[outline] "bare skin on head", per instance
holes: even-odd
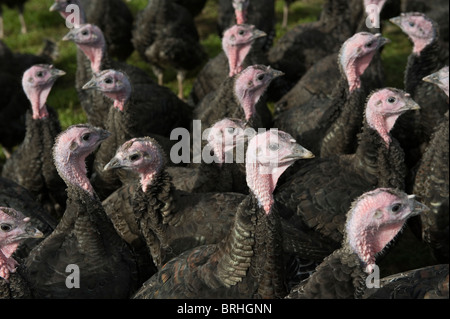
[[[423,79],[425,82],[428,82],[436,85],[444,91],[448,98],[449,94],[449,68],[450,67],[446,66],[434,73],[428,76]]]
[[[428,209],[426,206],[416,200],[414,195],[409,195],[399,190],[384,188],[380,188],[364,194],[354,202],[347,216],[345,244],[346,242],[366,265],[365,271],[370,274],[374,268],[376,255],[383,251],[387,244],[392,241],[395,237],[403,228],[407,219],[420,213]]]
[[[225,31],[222,40],[222,47],[228,59],[229,65],[229,75],[230,77],[242,71],[242,65],[246,56],[247,56],[255,40],[262,37],[268,35],[264,32],[255,28],[255,26],[246,24],[239,24],[231,27]]]
[[[41,238],[44,236],[42,232],[30,225],[30,218],[12,208],[4,207],[0,207],[0,277],[8,281],[10,274],[16,272],[17,262],[11,257],[22,241],[28,238]]]
[[[438,36],[437,29],[434,25],[435,23],[425,15],[422,13],[418,13],[414,12],[412,13],[404,13],[400,16],[390,19],[390,21],[400,27],[404,33],[408,35],[414,46],[413,51],[415,54],[420,55],[423,49],[429,45]]]
[[[22,80],[22,84],[24,91],[31,103],[33,115],[33,119],[43,119],[49,116],[49,114],[46,106],[47,98],[55,81],[60,77],[65,74],[65,72],[54,68],[53,65],[46,65],[42,64],[40,65],[36,65],[27,70],[24,74]]]
[[[94,74],[93,78],[87,83],[83,87],[83,89],[94,89],[99,91],[114,101],[114,107],[123,113],[124,107],[129,98],[131,94],[131,86],[130,82],[128,78],[124,73],[114,70],[105,70],[97,74]]]
[[[266,66],[260,65],[254,65],[248,67],[239,74],[235,84],[235,92],[244,110],[246,120],[248,121],[252,118],[256,111],[255,106],[272,81],[277,77],[282,76],[284,73]]]
[[[351,92],[361,87],[361,77],[369,65],[376,52],[383,46],[390,41],[379,34],[374,34],[366,32],[360,32],[351,37],[342,45],[339,57],[339,62],[342,72],[346,76],[349,86],[350,93]]]
[[[417,110],[421,108],[412,98],[409,94],[401,90],[390,88],[385,88],[372,93],[368,100],[366,108],[366,118],[368,125],[377,131],[386,143],[386,146],[389,146],[391,142],[391,138],[389,134],[399,116],[409,110]]]
[[[79,48],[83,51],[90,61],[92,70],[95,73],[99,73],[100,71],[102,60],[105,53],[106,47],[106,42],[103,33],[97,26],[90,24],[84,24],[77,28],[73,28],[63,37],[63,41],[72,41],[76,43]]]
[[[93,152],[100,144],[104,140],[111,135],[105,130],[87,125],[73,125],[59,135],[56,139],[53,154],[56,167],[60,176],[64,179],[66,183],[79,186],[86,191],[92,196],[94,196],[95,192],[87,176],[87,172],[85,160],[87,156]]]

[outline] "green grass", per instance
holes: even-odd
[[[54,0],[31,0],[26,3],[25,17],[28,28],[28,34],[20,34],[20,26],[17,11],[4,8],[5,35],[5,42],[14,52],[24,52],[36,54],[41,50],[44,39],[49,38],[56,42],[59,47],[59,56],[55,62],[56,67],[65,71],[66,75],[56,82],[47,102],[58,111],[63,129],[75,123],[85,122],[86,118],[81,108],[74,88],[76,67],[76,47],[74,43],[61,41],[62,38],[68,31],[62,18],[56,13],[48,10]],[[411,46],[407,38],[396,26],[386,25],[385,36],[391,39],[392,43],[387,45],[383,53],[383,57],[387,78],[388,86],[403,87],[403,73],[407,57],[411,50]],[[317,20],[321,11],[321,6],[324,0],[306,0],[294,2],[290,8],[289,24],[287,30],[281,28],[283,0],[276,0],[276,11],[278,23],[276,27],[277,33],[276,42],[288,30],[298,24]],[[217,0],[209,0],[203,12],[195,19],[201,38],[201,42],[209,56],[213,57],[221,51],[221,41],[216,31],[217,11]],[[153,76],[150,66],[141,60],[135,51],[127,62],[142,68]],[[127,3],[134,15],[148,4],[148,0],[133,0]],[[176,93],[177,87],[175,72],[168,70],[165,75],[166,85]],[[184,91],[186,97],[192,88],[196,73],[188,74]],[[5,160],[0,147],[0,162]]]

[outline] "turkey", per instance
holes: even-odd
[[[207,135],[207,145],[203,148],[202,155],[207,147],[212,151],[213,155],[207,163],[204,158],[200,164],[192,164],[185,167],[175,166],[167,167],[167,171],[171,177],[173,185],[177,189],[189,192],[199,193],[214,192],[236,192],[246,194],[249,192],[245,182],[245,168],[243,165],[244,159],[239,157],[244,154],[245,143],[254,131],[246,126],[243,120],[226,118],[214,124]]]
[[[225,30],[236,24],[250,24],[261,30],[267,34],[267,38],[259,39],[254,46],[266,53],[272,45],[277,32],[275,28],[276,23],[275,10],[275,0],[219,0],[218,5],[218,25],[218,34],[221,38]]]
[[[69,127],[57,137],[54,147],[54,160],[59,173],[66,183],[68,198],[65,213],[53,232],[31,251],[29,255],[19,267],[20,274],[26,279],[34,297],[42,299],[89,298],[128,298],[135,289],[136,265],[133,259],[129,248],[116,232],[111,222],[106,215],[98,198],[86,175],[85,159],[91,153],[110,135],[107,131],[84,124],[77,124]],[[67,289],[77,285],[77,274],[79,281],[79,288],[73,289]]]
[[[320,264],[310,278],[302,282],[291,290],[286,299],[346,299],[361,298],[368,284],[372,284],[369,277],[376,269],[376,258],[396,237],[403,229],[407,220],[411,217],[419,214],[428,208],[414,198],[414,195],[408,195],[402,191],[390,188],[378,188],[361,195],[353,202],[346,216],[345,229],[345,235],[341,247],[335,251]]]
[[[390,41],[379,34],[375,34],[364,32],[360,32],[347,39],[342,46],[337,60],[340,70],[341,77],[334,85],[334,90],[327,92],[323,92],[327,95],[319,95],[306,101],[307,103],[301,105],[296,103],[296,94],[286,97],[289,104],[293,104],[288,110],[277,115],[274,121],[274,126],[291,134],[313,152],[325,156],[333,153],[346,154],[353,152],[356,141],[356,134],[360,130],[363,113],[364,102],[371,89],[365,84],[363,75],[377,51]]]
[[[139,230],[137,235],[145,240],[154,262],[159,269],[169,260],[187,250],[200,245],[217,243],[227,234],[238,206],[246,196],[238,193],[190,193],[175,189],[165,168],[166,157],[164,152],[156,141],[149,137],[133,138],[126,142],[118,149],[116,154],[106,166],[104,170],[119,169],[132,170],[139,175],[138,181],[126,186],[129,193],[126,200],[122,199],[119,207],[108,205],[108,215],[117,223],[128,222],[130,231]],[[121,227],[117,224],[116,228]]]
[[[449,299],[449,279],[449,264],[440,264],[438,265],[433,265],[388,276],[380,279],[380,287],[376,288],[366,289],[363,296],[364,299]]]
[[[431,2],[422,0],[401,0],[401,12],[420,12],[425,14],[438,23],[440,28],[440,32],[443,41],[447,42],[447,47],[449,40],[449,2],[445,0],[436,0]]]
[[[20,275],[16,273],[18,262],[14,259],[12,255],[20,244],[27,238],[40,238],[44,236],[41,231],[31,225],[29,216],[28,218],[22,213],[11,208],[5,207],[0,207],[0,299],[14,299],[31,298],[31,293],[26,283]]]
[[[448,110],[447,97],[439,88],[432,84],[422,81],[424,77],[436,72],[448,63],[448,46],[446,49],[440,45],[439,36],[439,28],[435,22],[421,13],[405,13],[400,16],[391,19],[391,22],[399,26],[408,36],[413,43],[413,51],[409,56],[404,78],[405,91],[411,94],[414,99],[421,107],[420,113],[414,114],[410,114],[400,120],[398,126],[393,133],[401,143],[406,155],[407,166],[412,169],[419,161],[433,131],[435,125],[443,116]]]
[[[143,70],[133,65],[118,61],[109,58],[107,51],[107,45],[102,30],[93,24],[85,24],[77,28],[71,29],[63,38],[64,41],[74,41],[81,52],[77,51],[77,63],[76,80],[75,85],[81,105],[87,116],[88,122],[97,127],[105,128],[105,120],[108,115],[110,107],[110,101],[104,97],[102,93],[92,90],[88,91],[81,89],[85,84],[92,79],[93,75],[107,69],[116,69],[126,73],[133,85],[154,83],[153,79]]]
[[[240,72],[244,68],[250,65],[257,64],[263,64],[268,60],[262,55],[260,50],[252,50],[253,43],[258,38],[266,36],[264,32],[254,27],[256,26],[245,24],[232,26],[224,32],[222,39],[222,47],[223,51],[215,57],[209,60],[197,75],[189,96],[189,104],[195,106],[209,93],[218,89],[224,80],[228,77]]]
[[[0,177],[0,206],[4,207],[8,207],[22,213],[27,217],[30,218],[30,223],[42,231],[45,237],[49,235],[53,231],[57,224],[57,222],[38,202],[34,196],[27,189],[8,179]],[[19,247],[17,247],[13,255],[16,259],[21,260],[27,256],[31,250],[41,242],[43,238],[28,238],[23,241]]]
[[[277,184],[277,180],[286,168],[299,158],[310,158],[312,154],[295,142],[289,134],[275,130],[270,130],[255,136],[249,143],[246,155],[246,166],[247,182],[250,192],[238,206],[228,235],[217,244],[199,246],[183,253],[168,262],[137,291],[133,298],[139,299],[164,298],[207,298],[211,299],[218,298],[280,298],[287,294],[284,284],[283,271],[282,231],[280,233],[280,222],[272,194]]]
[[[155,83],[133,84],[127,74],[114,70],[105,70],[95,75],[82,89],[96,90],[112,101],[109,113],[105,120],[107,129],[113,135],[103,143],[95,154],[94,166],[91,181],[102,200],[122,185],[119,178],[114,172],[104,172],[103,168],[113,156],[118,147],[131,138],[140,136],[151,135],[161,143],[169,153],[173,143],[169,138],[174,128],[190,128],[191,110],[187,104],[180,100],[168,88],[160,86]]]
[[[359,22],[363,13],[362,0],[328,0],[324,2],[322,13],[319,20],[311,23],[303,24],[298,25],[284,34],[268,52],[269,65],[286,73],[286,78],[289,82],[285,88],[286,92],[295,85],[308,69],[318,61],[328,55],[338,51],[342,44],[355,33]]]
[[[58,174],[53,162],[52,151],[54,140],[61,130],[57,112],[47,105],[47,98],[56,80],[66,73],[51,66],[39,64],[32,67],[23,74],[23,89],[31,104],[31,110],[27,112],[25,139],[6,161],[2,171],[2,177],[9,179],[28,189],[56,220],[60,218],[65,208],[66,199],[65,184]]]
[[[19,19],[21,26],[21,33],[26,35],[27,31],[27,26],[24,17],[24,10],[25,4],[28,0],[0,0],[0,39],[4,39],[4,33],[3,12],[3,6],[5,5],[9,7],[10,8],[17,8],[17,9],[19,13]]]
[[[164,85],[164,70],[169,67],[173,68],[177,71],[178,91],[178,97],[184,100],[184,88],[183,84],[188,72],[193,71],[200,67],[207,59],[207,55],[199,40],[199,35],[193,18],[186,8],[175,3],[171,0],[150,0],[145,9],[138,13],[136,20],[132,41],[135,48],[143,60],[147,62],[151,65],[160,85]]]
[[[430,211],[421,215],[422,233],[422,237],[425,242],[429,244],[432,249],[434,256],[439,263],[449,263],[449,152],[449,110],[445,114],[435,126],[435,130],[419,164],[413,186],[413,190],[425,204],[430,207]],[[448,66],[425,78],[425,80],[432,83],[443,90],[447,97],[449,93],[448,70]]]
[[[345,215],[351,205],[352,201],[363,193],[379,187],[388,187],[404,190],[406,171],[403,151],[396,140],[389,134],[399,116],[409,110],[414,110],[420,107],[402,90],[387,88],[373,92],[368,98],[361,132],[358,136],[358,145],[355,153],[318,158],[302,163],[293,167],[291,174],[279,187],[274,195],[276,202],[279,204],[282,218],[300,230],[307,229],[313,230],[321,236],[323,241],[337,249],[342,242],[345,224]]]
[[[199,103],[194,110],[193,118],[201,120],[202,126],[210,127],[215,123],[220,120],[227,117],[241,119],[247,121],[248,125],[255,129],[271,127],[271,114],[264,99],[262,97],[270,84],[274,79],[283,75],[283,73],[268,66],[262,65],[251,65],[236,75],[228,78],[221,85],[218,90],[212,92]]]
[[[108,55],[121,61],[126,61],[129,56],[133,53],[134,49],[133,45],[131,41],[134,18],[132,13],[126,4],[121,0],[55,0],[54,4],[50,7],[50,11],[58,11],[64,19],[73,16],[74,10],[71,6],[76,5],[80,13],[80,24],[90,23],[96,25],[103,31],[108,49]],[[74,24],[73,20],[68,21]]]
[[[51,64],[57,55],[58,48],[54,42],[47,40],[45,41],[40,53],[36,54],[18,52],[14,52],[0,39],[0,86],[2,90],[0,97],[0,120],[2,124],[0,127],[0,143],[7,158],[11,155],[13,148],[23,141],[25,134],[25,114],[29,109],[29,102],[22,88],[22,81],[23,73],[29,68],[37,64]]]

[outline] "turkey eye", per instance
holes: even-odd
[[[413,22],[409,22],[409,26],[412,27],[416,26],[415,25],[415,23]]]
[[[369,41],[371,42],[369,42],[365,45],[368,49],[369,48],[374,44],[374,41]]]
[[[392,104],[392,103],[396,102],[396,99],[393,97],[389,97],[387,101]]]
[[[107,84],[112,84],[113,82],[113,80],[111,78],[107,78],[103,81]]]
[[[9,224],[1,224],[0,229],[5,232],[8,232],[12,230],[12,226]]]
[[[86,133],[88,134],[84,134],[82,137],[82,138],[84,141],[88,141],[90,138],[90,133]]]
[[[239,30],[238,34],[242,36],[243,35],[245,34],[245,31],[243,30]]]
[[[264,79],[265,75],[263,74],[261,74],[257,76],[257,78],[260,82],[261,81]]]
[[[402,204],[397,204],[393,205],[391,209],[393,213],[398,213],[400,211],[401,205]]]
[[[38,71],[40,72],[37,72],[36,76],[39,77],[43,77],[44,73],[42,71]]]
[[[228,129],[227,127],[227,131],[229,134],[233,134],[235,130],[234,128],[230,127]]]
[[[139,155],[138,154],[134,154],[129,157],[129,158],[131,161],[135,161],[139,159]]]
[[[85,36],[89,34],[88,31],[85,30],[80,33]]]
[[[279,148],[279,144],[270,144],[269,147],[270,150],[273,151],[277,151]]]

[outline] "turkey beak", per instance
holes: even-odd
[[[103,170],[105,171],[109,170],[122,168],[123,166],[118,158],[114,157],[111,161],[104,166]]]
[[[66,74],[67,73],[63,71],[58,69],[52,68],[50,72],[51,72],[51,75],[53,79],[56,79]]]
[[[401,26],[402,17],[401,16],[397,16],[399,17],[396,17],[389,19],[390,22],[398,26]]]
[[[391,43],[391,40],[387,38],[383,37],[382,38],[380,33],[379,44],[379,48],[380,48],[389,43]]]
[[[270,74],[272,75],[272,79],[274,79],[278,77],[284,76],[286,74],[281,71],[273,69],[270,69]]]
[[[67,33],[62,39],[64,41],[74,41],[75,39],[75,32],[74,34],[73,29]]]
[[[406,93],[405,95],[407,98],[405,106],[402,109],[402,111],[415,110],[419,110],[420,108],[419,104],[418,104],[414,101],[410,95],[411,94]]]
[[[433,73],[433,74],[427,76],[423,78],[423,81],[433,84],[437,84],[436,85],[440,84],[440,82],[439,77],[437,73]]]
[[[99,134],[100,136],[99,140],[100,142],[105,140],[111,136],[111,133],[109,131],[101,129],[98,129],[100,134]]]
[[[418,215],[423,212],[429,212],[430,210],[430,208],[422,203],[418,201],[415,199],[415,195],[408,195],[408,198],[410,202],[412,208],[411,212],[408,217]]]
[[[61,3],[55,2],[49,9],[50,12],[59,11],[63,10],[62,9],[61,5],[59,4]]]
[[[267,35],[268,34],[263,31],[256,29],[253,31],[253,34],[251,40],[254,40],[262,37],[266,37]]]
[[[41,231],[34,227],[29,226],[29,227],[26,228],[26,234],[23,235],[23,238],[43,238],[44,236],[44,235]]]
[[[91,80],[82,87],[83,90],[96,89],[97,87],[97,82],[95,77],[94,76]]]
[[[292,153],[289,155],[285,156],[282,160],[295,160],[293,161],[300,159],[310,159],[315,157],[315,155],[313,153],[302,146],[296,143],[295,143],[292,148]]]

